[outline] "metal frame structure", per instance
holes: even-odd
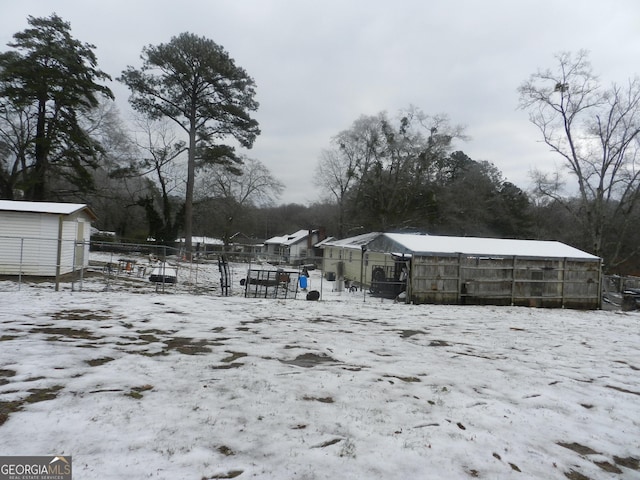
[[[245,297],[256,298],[274,298],[285,299],[291,297],[295,298],[297,294],[299,281],[299,272],[294,270],[276,269],[278,270],[248,269],[247,276],[244,280]]]

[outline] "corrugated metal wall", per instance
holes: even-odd
[[[584,309],[599,309],[601,296],[601,270],[600,261],[572,259],[551,259],[524,257],[507,257],[495,258],[463,255],[451,256],[437,256],[414,256],[412,262],[410,298],[413,303],[480,304],[533,306],[538,307],[560,307]]]

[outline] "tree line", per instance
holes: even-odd
[[[640,84],[636,77],[624,85],[605,85],[594,72],[586,52],[557,54],[555,67],[537,71],[519,86],[519,103],[554,156],[562,160],[562,169],[555,172],[533,172],[535,187],[527,193],[503,177],[499,169],[488,160],[472,159],[462,148],[466,132],[443,115],[429,115],[412,105],[392,116],[385,112],[356,118],[350,127],[336,134],[319,156],[314,177],[324,196],[312,205],[275,205],[284,188],[264,164],[237,149],[250,149],[261,130],[252,115],[258,108],[255,80],[219,45],[209,39],[184,32],[165,43],[143,47],[140,66],[128,66],[116,80],[127,86],[136,118],[124,124],[115,105],[112,91],[104,85],[112,77],[99,69],[93,46],[73,38],[70,25],[55,14],[45,18],[28,17],[29,28],[15,34],[7,52],[0,53],[0,198],[7,199],[78,201],[89,204],[99,216],[99,227],[136,242],[150,238],[167,245],[184,236],[188,248],[193,234],[222,238],[229,244],[237,233],[262,239],[304,228],[325,227],[327,233],[340,238],[370,231],[411,231],[435,234],[559,240],[603,257],[608,272],[639,274],[640,171],[638,167]]]
[[[74,39],[68,22],[54,14],[47,18],[28,17],[29,28],[15,34],[9,45],[13,50],[0,54],[0,160],[0,197],[40,201],[52,199],[67,200],[78,198],[91,204],[106,220],[103,226],[125,232],[135,207],[146,216],[150,236],[162,243],[174,242],[178,234],[184,235],[186,251],[190,253],[193,230],[193,205],[198,195],[205,197],[223,190],[222,194],[236,193],[233,175],[247,178],[266,169],[256,160],[245,161],[235,147],[250,148],[260,132],[257,121],[250,116],[258,107],[255,97],[255,82],[221,47],[209,39],[188,33],[178,35],[165,44],[143,47],[141,67],[128,66],[117,79],[130,89],[129,103],[138,114],[142,127],[137,140],[128,135],[112,105],[113,93],[103,84],[112,77],[98,69],[93,46]],[[208,179],[223,179],[224,185],[214,181],[209,188],[196,193],[196,172],[205,172]],[[256,192],[255,187],[244,193],[241,203],[250,197],[269,196],[270,190]],[[275,180],[269,187],[276,194],[280,186]],[[172,125],[180,134],[173,134],[167,123]],[[128,212],[113,212],[124,207]],[[113,198],[116,192],[124,198]],[[175,195],[181,189],[181,199]]]
[[[338,233],[342,235],[357,228],[376,231],[427,231],[432,234],[489,236],[513,238],[532,234],[528,196],[515,185],[503,179],[500,170],[488,161],[475,161],[462,151],[455,149],[455,141],[465,139],[463,127],[451,125],[446,116],[428,116],[415,107],[410,107],[392,120],[386,112],[358,118],[350,128],[333,137],[332,147],[324,151],[318,164],[315,177],[319,185],[329,193],[338,207],[339,222]]]

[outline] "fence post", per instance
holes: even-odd
[[[71,287],[71,291],[74,292],[75,290],[75,283],[76,261],[76,256],[77,244],[78,244],[77,240],[75,240],[73,245],[72,266]]]
[[[85,255],[91,255],[87,252],[89,252],[89,246],[86,241],[83,240],[82,244],[83,252],[83,260],[85,257]],[[79,289],[81,292],[83,288],[84,268],[84,262],[81,266],[80,273],[80,285]]]
[[[364,285],[365,278],[364,269],[365,257],[367,250],[367,246],[363,244],[361,247],[361,256],[360,287],[363,292],[363,303],[367,302],[366,301],[366,291]]]
[[[55,291],[59,291],[60,283],[60,275],[62,256],[63,227],[64,223],[62,214],[59,216],[58,237],[58,244],[56,266],[55,289]]]
[[[21,237],[20,259],[19,266],[19,280],[18,291],[20,291],[21,287],[21,283],[23,264],[23,257],[24,243],[24,239],[25,238]]]

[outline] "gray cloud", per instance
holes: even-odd
[[[319,197],[311,179],[322,149],[328,148],[331,137],[347,127],[361,115],[372,115],[384,110],[391,115],[413,104],[429,114],[446,113],[454,124],[465,124],[471,140],[457,146],[474,159],[492,161],[510,181],[526,189],[531,168],[553,169],[559,162],[539,142],[538,131],[528,122],[526,113],[517,109],[517,86],[539,68],[554,66],[553,54],[562,51],[590,50],[592,63],[604,80],[622,82],[636,74],[634,62],[640,52],[637,20],[640,16],[640,4],[635,0],[619,0],[615,2],[552,0],[482,0],[400,0],[395,2],[378,0],[194,0],[187,2],[152,0],[93,2],[78,0],[25,0],[0,4],[0,43],[5,46],[12,34],[25,28],[27,15],[47,16],[55,12],[70,23],[75,38],[95,44],[100,67],[115,78],[128,65],[138,66],[142,46],[170,41],[171,36],[187,31],[206,36],[221,45],[257,81],[260,110],[256,113],[263,132],[247,155],[261,160],[287,188],[281,202],[309,203]],[[127,90],[114,82],[113,88],[122,111],[126,112]]]

